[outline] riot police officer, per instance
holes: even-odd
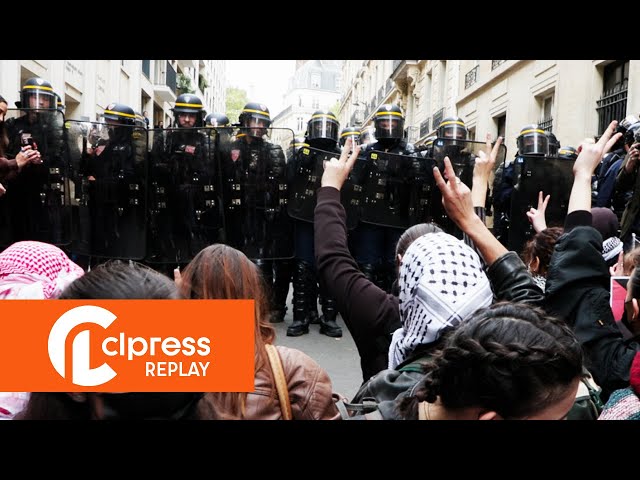
[[[103,131],[92,147],[81,172],[88,183],[88,201],[90,228],[90,252],[97,262],[105,258],[131,258],[142,259],[144,255],[144,247],[146,218],[145,213],[145,156],[137,153],[133,141],[133,135],[136,118],[134,110],[129,106],[119,103],[111,103],[105,108]]]
[[[578,153],[576,149],[574,147],[570,146],[562,146],[558,151],[558,158],[564,159],[567,160],[574,161],[577,159]]]
[[[228,152],[232,140],[233,128],[230,123],[229,118],[224,113],[214,112],[207,115],[205,119],[205,126],[214,128],[211,133],[214,139],[218,138],[219,140],[218,148]]]
[[[374,126],[366,126],[361,129],[360,134],[359,140],[361,145],[364,146],[371,143],[375,143],[376,139],[374,135]]]
[[[173,109],[175,121],[173,128],[166,130],[164,135],[156,134],[152,151],[151,173],[150,238],[152,254],[151,262],[185,265],[203,248],[220,240],[222,233],[222,221],[220,210],[219,188],[216,181],[217,169],[212,157],[209,138],[204,133],[204,108],[200,98],[192,94],[182,94],[177,97]]]
[[[528,124],[521,128],[516,141],[518,150],[513,161],[503,168],[501,166],[497,169],[494,181],[493,190],[494,223],[493,232],[497,239],[504,245],[508,245],[508,235],[511,211],[511,203],[514,186],[518,183],[519,171],[523,161],[522,156],[546,156],[549,151],[549,138],[544,130],[540,129],[537,124]]]
[[[225,211],[227,223],[227,238],[230,245],[242,251],[258,265],[269,288],[273,322],[283,322],[286,311],[286,301],[291,275],[291,261],[275,259],[292,256],[292,246],[287,250],[285,243],[292,238],[292,225],[286,211],[287,184],[286,179],[286,161],[283,149],[268,140],[267,135],[271,122],[269,110],[263,103],[249,102],[244,107],[239,118],[241,130],[231,144],[229,155],[222,156],[223,184],[225,196]]]
[[[360,143],[360,129],[356,127],[346,127],[340,131],[340,139],[339,141],[340,147],[344,147],[346,141],[349,136],[353,137],[353,143],[352,143],[354,147]]]
[[[293,323],[287,329],[287,336],[298,336],[309,332],[309,323],[320,323],[320,333],[333,337],[342,337],[342,329],[336,324],[337,309],[335,300],[325,294],[326,289],[324,285],[320,285],[320,301],[323,314],[318,320],[317,308],[318,286],[315,264],[314,243],[314,227],[312,222],[297,220],[294,223],[294,234],[296,263],[293,281]],[[336,117],[331,111],[319,110],[313,113],[307,125],[305,143],[312,148],[335,154],[339,156],[341,152],[338,146],[339,123]]]
[[[389,293],[396,276],[395,269],[395,248],[398,240],[403,230],[389,227],[378,226],[368,223],[360,222],[353,232],[351,240],[351,247],[354,257],[365,276]],[[399,105],[385,104],[379,107],[374,115],[375,142],[366,144],[363,149],[364,157],[373,151],[378,151],[409,156],[417,156],[415,147],[404,139],[404,115]],[[362,134],[360,139],[363,144],[366,140],[366,134]]]
[[[70,235],[68,203],[65,198],[66,165],[63,158],[63,124],[62,117],[56,108],[56,95],[50,83],[40,77],[32,77],[25,82],[20,92],[20,100],[15,104],[25,112],[20,117],[8,119],[5,124],[9,143],[6,150],[10,158],[27,149],[35,150],[38,157],[25,166],[17,177],[5,185],[8,193],[5,199],[11,216],[11,242],[22,240],[38,240],[56,244],[66,243]]]

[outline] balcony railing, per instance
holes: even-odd
[[[616,85],[611,89],[605,91],[597,102],[597,110],[599,118],[598,134],[602,135],[612,120],[621,120],[625,118],[627,109],[628,80],[626,79],[621,83]]]
[[[491,69],[493,71],[506,61],[507,60],[492,60]]]
[[[444,113],[444,108],[442,108],[436,112],[433,116],[432,119],[432,123],[433,129],[437,129],[440,123],[442,122]]]
[[[549,118],[541,120],[538,123],[538,127],[546,132],[552,133],[553,123],[553,119],[554,118],[550,117]]]
[[[394,60],[392,66],[392,71],[395,72],[395,71],[400,65],[404,60]]]
[[[383,98],[384,98],[385,92],[385,87],[384,85],[380,87],[378,91],[377,102],[379,104],[381,103]]]
[[[477,65],[465,74],[465,89],[467,89],[477,82],[477,76],[479,65]]]
[[[388,78],[385,85],[385,91],[387,95],[391,91],[393,87],[393,83],[391,79],[392,78]]]
[[[420,132],[419,134],[420,138],[424,137],[429,133],[430,129],[430,120],[429,118],[420,123]]]

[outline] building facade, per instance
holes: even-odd
[[[349,123],[361,127],[372,123],[372,115],[381,104],[390,103],[400,105],[405,113],[405,135],[409,141],[419,145],[432,135],[443,118],[454,115],[461,116],[469,129],[471,139],[482,141],[487,133],[504,136],[510,158],[516,151],[516,138],[523,125],[538,123],[543,129],[553,132],[562,144],[577,147],[582,140],[599,136],[612,119],[622,120],[629,112],[638,115],[640,108],[640,95],[633,95],[633,85],[640,82],[640,61],[590,60],[350,60],[343,64],[343,86],[339,116],[342,124]]]
[[[326,110],[332,109],[340,100],[340,94],[342,71],[341,61],[329,60],[309,60],[305,61],[297,61],[294,76],[290,79],[288,89],[285,95],[284,109],[273,118],[272,128],[286,128],[292,130],[296,136],[304,136],[308,120],[314,112],[321,109]],[[279,133],[275,130],[273,140],[277,143],[283,143],[283,139],[277,138]]]
[[[65,118],[92,121],[98,120],[107,105],[112,102],[122,103],[130,106],[139,113],[147,111],[152,127],[162,121],[166,128],[174,122],[171,110],[176,97],[178,75],[190,76],[196,94],[203,100],[206,109],[210,112],[217,108],[225,109],[224,61],[200,60],[0,60],[0,94],[4,96],[12,108],[18,99],[21,87],[28,78],[38,76],[48,80],[65,103]]]

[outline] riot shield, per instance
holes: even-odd
[[[286,160],[282,144],[289,145],[294,136],[290,129],[268,129],[268,133],[261,137],[251,136],[255,132],[241,128],[227,151],[220,148],[217,152],[220,159],[223,187],[223,197],[227,244],[244,252],[250,259],[281,259],[292,258],[294,254],[293,233],[292,221],[287,212],[288,189]]]
[[[434,176],[426,176],[426,160],[419,156],[409,156],[376,151],[368,151],[366,157],[364,171],[356,176],[364,175],[363,196],[360,221],[381,226],[405,229],[421,221],[420,217],[428,208],[429,197],[425,194],[430,191]]]
[[[521,252],[524,245],[535,233],[526,215],[531,207],[537,208],[539,192],[543,191],[544,195],[552,195],[546,210],[546,222],[549,227],[562,226],[568,210],[568,203],[573,183],[573,161],[556,157],[522,156],[522,168],[512,193],[510,222],[508,240],[510,250]]]
[[[214,243],[224,242],[224,226],[222,213],[221,190],[218,165],[209,129],[201,128],[173,128],[153,131],[154,140],[149,157],[150,168],[148,245],[146,261],[151,264],[186,264],[202,249]]]
[[[440,171],[444,174],[444,158],[448,156],[451,162],[456,175],[465,184],[471,189],[473,178],[473,171],[475,164],[475,160],[479,155],[479,151],[486,151],[486,142],[482,142],[467,140],[455,140],[447,138],[437,138],[433,143],[433,152],[434,160]],[[457,227],[449,218],[442,205],[442,199],[440,190],[437,187],[432,190],[433,194],[431,203],[433,208],[432,213],[432,221],[436,223],[447,232],[462,239],[462,233]],[[507,151],[506,147],[503,143],[499,149],[495,164],[496,168],[500,165],[505,165]],[[485,206],[489,209],[489,204]]]
[[[291,217],[299,220],[313,223],[316,203],[316,191],[321,185],[321,179],[324,169],[324,162],[341,155],[337,152],[329,152],[309,147],[305,147],[300,149],[295,157],[288,160],[292,170],[290,182],[290,188],[288,204],[288,212]],[[357,161],[353,171],[346,180],[341,191],[341,201],[347,214],[347,227],[350,231],[357,226],[364,178],[360,173],[364,166],[364,157]]]
[[[43,110],[33,109],[11,110],[7,112],[5,118],[9,143],[5,152],[8,158],[15,158],[22,148],[28,145],[40,152],[42,162],[37,164],[31,163],[27,164],[16,174],[11,174],[3,183],[7,192],[0,200],[0,249],[20,240],[35,240],[62,246],[68,245],[71,241],[71,213],[68,186],[68,166],[65,160],[64,145],[64,117],[61,112],[51,109]]]
[[[147,130],[143,127],[69,120],[67,124],[67,147],[71,167],[70,190],[74,222],[74,233],[71,251],[76,254],[102,258],[112,258],[142,260],[146,253],[145,243],[146,237],[147,147]]]

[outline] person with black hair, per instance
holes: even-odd
[[[201,419],[213,419],[217,418],[212,406],[203,400],[203,392],[175,392],[167,393],[151,392],[137,393],[133,392],[103,393],[77,392],[73,393],[53,392],[33,392],[30,397],[25,409],[16,416],[15,420],[131,420],[154,419],[174,420]],[[111,299],[178,299],[179,295],[175,283],[165,276],[141,264],[116,261],[112,261],[98,266],[66,287],[59,298],[70,300]]]
[[[573,406],[582,375],[583,355],[581,346],[570,328],[560,321],[546,315],[542,310],[522,304],[499,303],[476,312],[473,317],[449,333],[442,346],[424,366],[426,374],[404,398],[382,403],[380,407],[383,417],[411,420],[495,420],[501,419],[554,420],[565,419]]]

